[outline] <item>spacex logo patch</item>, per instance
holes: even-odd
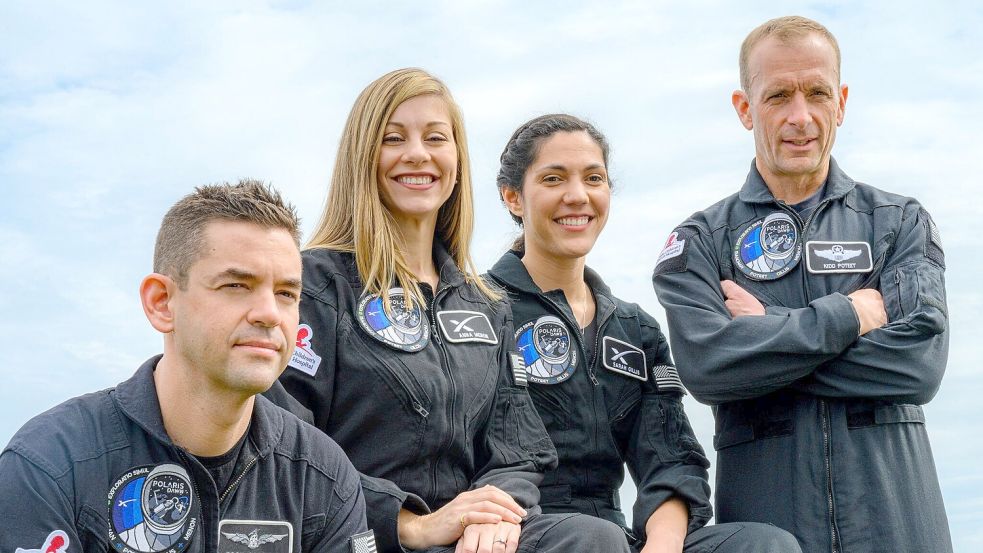
[[[456,311],[442,311],[437,313],[437,320],[442,332],[448,341],[453,343],[470,342],[479,342],[491,344],[497,344],[498,340],[489,320],[485,313],[470,311],[458,310]]]
[[[603,339],[603,355],[602,359],[604,367],[614,372],[644,381],[648,379],[646,367],[646,358],[643,350],[633,345],[605,335]]]

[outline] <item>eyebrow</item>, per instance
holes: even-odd
[[[436,121],[436,120],[425,123],[424,127],[428,127],[441,125],[445,126],[450,127],[452,126],[450,122],[442,121]],[[402,123],[394,121],[387,122],[387,126],[391,126],[390,125],[402,128],[406,128],[406,125]]]
[[[231,267],[216,275],[212,280],[215,281],[225,278],[229,278],[239,280],[252,281],[259,280],[258,276],[248,271],[233,267]],[[300,279],[288,278],[277,282],[278,285],[296,289],[302,289],[302,283]]]
[[[564,165],[558,164],[551,164],[540,168],[540,171],[549,170],[566,171],[570,170]],[[584,168],[586,170],[605,169],[604,165],[600,163],[594,163]]]

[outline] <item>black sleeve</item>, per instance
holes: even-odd
[[[476,475],[472,483],[472,489],[491,484],[510,494],[518,503],[528,510],[539,503],[539,486],[546,470],[555,468],[557,461],[556,451],[524,385],[516,385],[512,369],[512,361],[509,354],[516,352],[512,323],[510,316],[500,331],[498,388],[495,395],[495,405],[483,428],[479,432],[476,455]]]
[[[75,523],[76,517],[71,502],[64,492],[48,474],[16,452],[8,449],[0,455],[0,520],[4,521],[0,530],[0,551],[19,551],[21,547],[26,550],[55,551],[55,546],[60,542],[67,546],[65,552],[78,553],[83,551],[79,532]]]
[[[633,533],[644,540],[646,524],[655,510],[671,497],[677,497],[687,504],[690,516],[687,532],[691,532],[705,525],[712,516],[707,470],[709,462],[693,431],[682,405],[682,391],[669,385],[660,389],[656,383],[652,368],[673,366],[668,344],[657,323],[647,314],[640,311],[640,317],[644,351],[649,367],[649,379],[642,384],[642,396],[638,414],[627,447],[626,464],[638,490],[633,512]]]
[[[337,450],[339,469],[335,477],[334,488],[325,499],[329,501],[326,520],[319,539],[313,544],[305,547],[305,551],[324,553],[351,550],[350,545],[353,539],[367,530],[365,496],[364,496],[359,474],[344,455],[339,447]]]
[[[940,386],[948,354],[948,321],[944,277],[944,257],[938,232],[929,214],[913,201],[905,210],[899,234],[892,254],[885,264],[879,280],[879,286],[888,316],[887,324],[864,335],[833,360],[825,364],[810,377],[795,385],[796,389],[823,396],[873,398],[922,404],[931,400]]]
[[[676,232],[686,241],[680,259],[664,261],[656,266],[653,278],[654,287],[667,314],[672,346],[680,376],[690,392],[701,402],[715,404],[758,397],[785,387],[810,374],[823,363],[839,355],[856,340],[859,333],[859,323],[850,301],[845,295],[836,293],[816,299],[806,307],[797,309],[771,310],[762,316],[731,317],[726,307],[720,285],[720,273],[709,234],[703,228],[679,227]]]

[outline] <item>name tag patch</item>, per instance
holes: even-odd
[[[873,268],[871,249],[869,242],[858,241],[844,242],[824,241],[808,241],[806,245],[806,258],[808,271],[813,274],[830,273],[859,273],[870,272]]]
[[[291,524],[286,521],[221,520],[219,524],[219,542],[218,552],[223,553],[233,553],[243,551],[248,551],[258,553],[292,553],[293,539],[293,529]]]
[[[309,325],[305,324],[299,324],[295,348],[288,365],[305,373],[311,376],[315,376],[322,359],[313,349],[311,342],[313,335],[313,331]]]
[[[447,340],[452,343],[473,342],[479,342],[491,344],[498,344],[498,339],[487,316],[483,313],[479,312],[459,310],[453,311],[442,311],[437,313],[437,319],[441,330]]]
[[[603,355],[602,359],[604,367],[614,372],[644,381],[648,380],[646,358],[643,350],[629,343],[611,337],[605,336],[602,341],[603,347]]]

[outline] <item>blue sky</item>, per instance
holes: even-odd
[[[593,120],[614,146],[610,169],[617,188],[608,227],[589,259],[617,293],[665,319],[649,281],[655,257],[675,223],[740,187],[753,154],[752,136],[740,126],[728,99],[737,82],[737,51],[746,32],[765,19],[794,12],[821,20],[838,36],[843,53],[843,81],[851,86],[846,118],[833,152],[844,169],[856,179],[918,198],[935,217],[945,244],[952,339],[948,368],[940,393],[925,410],[957,551],[983,551],[983,443],[978,401],[983,391],[977,336],[983,333],[983,296],[973,282],[983,266],[977,251],[983,225],[978,166],[983,154],[978,132],[983,116],[983,10],[976,2],[783,2],[609,2],[604,3],[491,1],[381,2],[173,2],[166,5],[122,2],[34,2],[9,0],[0,5],[0,293],[0,362],[6,383],[0,389],[0,443],[5,443],[26,419],[72,396],[111,386],[160,349],[160,339],[144,319],[137,297],[138,280],[150,270],[154,234],[165,210],[195,185],[249,176],[271,181],[297,205],[308,230],[320,212],[343,121],[357,93],[372,79],[396,67],[421,66],[446,80],[465,112],[478,197],[477,265],[487,269],[509,245],[515,231],[493,188],[498,154],[514,127],[543,112],[567,111]],[[708,408],[688,400],[687,409],[705,447],[710,448],[713,422]]]

